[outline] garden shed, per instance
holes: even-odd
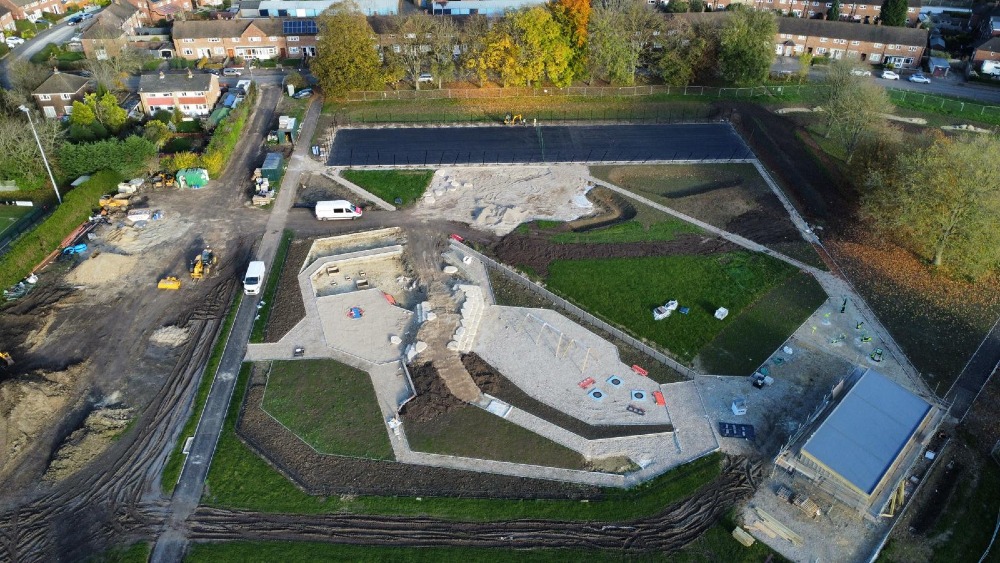
[[[947,77],[950,71],[950,65],[947,59],[939,57],[930,57],[928,61],[928,70],[931,75],[937,77]]]
[[[296,118],[288,116],[280,116],[276,133],[278,138],[278,143],[294,143],[297,137],[298,121]]]
[[[279,180],[282,173],[282,163],[283,159],[281,153],[272,152],[267,154],[261,167],[261,174],[271,182],[276,182]]]

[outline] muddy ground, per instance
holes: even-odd
[[[248,389],[236,432],[243,441],[306,491],[315,495],[354,494],[388,496],[400,495],[453,496],[492,498],[600,498],[602,494],[599,488],[556,482],[397,463],[319,454],[264,412],[260,407],[265,387],[265,379],[256,375]],[[442,381],[435,373],[424,370],[426,377],[420,377],[420,370],[413,374],[417,387],[422,388]],[[440,391],[424,395],[434,398],[435,404],[425,403],[423,413],[440,412],[440,400],[445,397]],[[448,408],[470,408],[444,390],[452,399]]]
[[[306,312],[298,282],[298,274],[309,252],[313,239],[294,239],[290,244],[283,269],[275,293],[272,297],[272,301],[265,333],[264,341],[270,343],[277,342],[300,321],[304,318]]]

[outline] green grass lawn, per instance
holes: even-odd
[[[1000,469],[994,461],[984,455],[979,474],[979,479],[974,488],[966,478],[962,480],[948,505],[946,512],[940,516],[938,528],[950,529],[950,533],[940,535],[942,541],[936,542],[932,563],[946,563],[955,561],[956,554],[968,554],[974,560],[985,551],[990,542],[997,520],[1000,501]],[[995,543],[987,561],[1000,561],[1000,551]]]
[[[433,170],[342,170],[342,176],[390,204],[407,206],[411,204],[421,197],[428,186],[433,174]],[[397,199],[402,201],[397,204]]]
[[[677,235],[687,233],[702,233],[702,230],[686,222],[670,218],[647,226],[636,220],[631,220],[595,230],[576,233],[572,232],[557,233],[551,237],[552,242],[563,243],[626,243],[646,241],[666,241],[674,239]]]
[[[176,137],[166,143],[161,150],[161,152],[170,154],[192,150],[194,144],[192,139],[185,137]]]
[[[235,425],[250,373],[250,365],[245,365],[240,374],[208,476],[202,502],[208,505],[250,510],[285,513],[323,513],[344,512],[370,514],[426,515],[443,518],[488,521],[528,518],[589,521],[596,519],[621,521],[651,515],[672,503],[687,497],[719,476],[721,471],[721,454],[715,453],[674,469],[651,481],[628,490],[606,489],[602,499],[583,502],[568,500],[499,500],[463,498],[423,497],[422,501],[411,497],[342,496],[318,497],[308,495],[245,446],[236,436]]]
[[[726,327],[733,323],[744,310],[795,272],[791,266],[767,256],[743,251],[737,251],[707,256],[671,256],[617,259],[557,260],[550,264],[547,287],[572,300],[587,310],[624,328],[636,336],[664,347],[683,362],[689,362]],[[681,307],[690,307],[688,315],[677,313],[663,321],[654,321],[651,310],[671,299],[677,299]],[[722,322],[712,316],[718,307],[728,308],[729,316]]]
[[[128,546],[121,546],[110,549],[99,555],[92,557],[87,560],[88,563],[146,563],[149,559],[151,552],[151,545],[146,542],[138,542]]]
[[[418,422],[404,419],[404,429],[411,448],[422,452],[573,469],[583,469],[587,466],[584,458],[578,453],[532,432],[474,406],[463,405],[428,422]],[[474,436],[469,430],[475,429]]]
[[[4,235],[5,231],[14,227],[20,219],[32,212],[36,208],[10,205],[0,205],[0,238]]]
[[[810,274],[799,272],[774,287],[758,301],[736,318],[725,328],[699,353],[699,362],[707,373],[718,375],[750,375],[758,367],[820,306],[826,301],[827,295],[817,281]]]
[[[393,459],[393,454],[369,374],[333,360],[302,360],[298,361],[274,361],[272,365],[263,401],[264,409],[320,453],[379,459]]]

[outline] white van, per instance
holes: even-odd
[[[335,200],[331,201],[317,201],[315,208],[315,212],[317,219],[322,220],[355,219],[362,216],[362,209],[345,200]]]
[[[243,281],[244,287],[244,293],[247,295],[256,295],[260,293],[263,283],[265,271],[265,263],[261,261],[252,261],[249,265]]]

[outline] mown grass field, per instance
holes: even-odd
[[[795,271],[791,266],[764,255],[743,251],[737,251],[707,256],[689,256],[685,255],[619,259],[557,260],[550,265],[547,286],[593,313],[625,328],[635,336],[655,343],[668,350],[681,361],[689,362],[725,328],[733,323],[745,309],[792,275]],[[691,310],[686,315],[678,312],[663,321],[654,321],[651,311],[672,298]],[[721,321],[712,316],[720,306],[729,310],[729,316]]]
[[[2,237],[6,231],[14,227],[19,220],[33,211],[35,207],[25,207],[10,205],[0,205],[0,237]]]
[[[250,375],[250,365],[246,364],[241,371],[208,477],[202,503],[215,506],[280,513],[321,513],[344,512],[371,514],[425,515],[459,520],[495,521],[519,518],[530,518],[589,521],[594,519],[611,520],[627,520],[654,514],[670,504],[687,497],[719,476],[721,471],[721,454],[715,453],[674,469],[647,483],[628,490],[610,489],[605,491],[602,499],[585,503],[569,500],[503,500],[433,497],[425,497],[421,500],[405,497],[348,496],[314,497],[305,493],[245,446],[235,434],[236,421]]]
[[[527,464],[575,469],[585,469],[586,463],[581,454],[474,406],[465,405],[435,417],[430,423],[405,420],[406,435],[412,449],[422,452]]]
[[[429,184],[434,172],[430,170],[343,170],[341,174],[346,179],[354,183],[387,202],[399,206],[409,206],[422,196]]]
[[[379,459],[393,459],[393,453],[369,374],[333,360],[272,361],[262,408],[320,453]]]
[[[828,298],[825,292],[812,275],[798,272],[776,286],[741,314],[701,351],[697,359],[704,372],[716,375],[750,375]]]
[[[554,234],[551,238],[552,242],[563,243],[626,243],[646,241],[661,241],[672,240],[680,234],[689,233],[699,233],[703,230],[688,223],[673,218],[666,218],[656,223],[646,225],[636,219],[623,222],[604,228],[581,232],[566,232]]]

